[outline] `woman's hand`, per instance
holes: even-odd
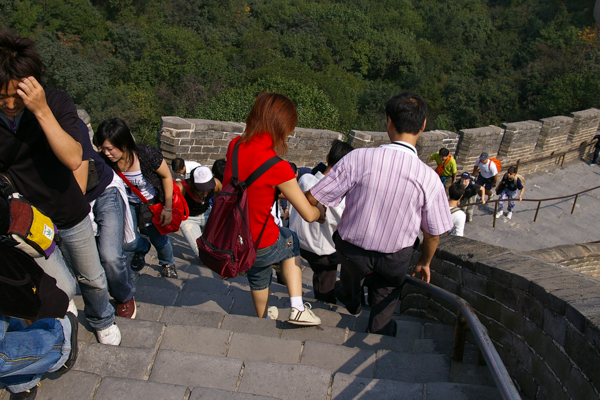
[[[160,219],[161,225],[162,226],[164,227],[170,224],[172,220],[172,210],[168,210],[165,208],[163,208]]]

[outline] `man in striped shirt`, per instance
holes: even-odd
[[[341,264],[340,281],[336,282],[336,296],[352,314],[360,313],[363,281],[366,275],[371,274],[369,286],[369,302],[371,310],[367,332],[396,336],[396,323],[392,319],[406,274],[410,265],[414,244],[421,229],[424,237],[422,253],[412,275],[419,273],[422,280],[429,282],[430,278],[429,266],[439,242],[439,236],[453,227],[444,187],[435,171],[419,160],[415,146],[419,135],[425,130],[427,107],[425,101],[417,93],[405,92],[389,99],[386,104],[387,130],[391,143],[377,148],[357,149],[347,155],[334,166],[330,173],[305,194],[313,206],[319,202],[327,206],[336,207],[345,196],[346,207],[334,239]]]

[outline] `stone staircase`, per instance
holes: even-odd
[[[57,399],[65,400],[150,399],[180,400],[217,399],[328,399],[397,399],[424,400],[501,399],[486,366],[477,366],[477,347],[468,343],[464,362],[451,361],[453,327],[424,319],[397,315],[397,338],[365,333],[368,310],[357,316],[349,315],[343,307],[311,300],[311,268],[304,269],[305,297],[322,320],[320,327],[298,327],[285,322],[289,314],[289,302],[285,287],[276,283],[271,286],[271,304],[280,308],[278,321],[255,318],[246,277],[220,281],[213,272],[196,262],[182,237],[172,234],[179,270],[179,280],[161,278],[155,257],[146,257],[152,263],[143,269],[137,281],[138,314],[135,320],[116,318],[124,339],[119,347],[100,345],[85,321],[81,296],[76,297],[81,325],[79,331],[80,355],[72,371],[57,379],[51,376],[43,380],[36,400]],[[0,399],[8,399],[8,394],[3,392]]]

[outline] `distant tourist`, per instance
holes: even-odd
[[[387,132],[391,143],[375,148],[364,148],[353,150],[335,165],[328,174],[306,193],[312,205],[322,204],[334,208],[345,198],[346,206],[334,238],[337,253],[341,264],[340,279],[335,286],[335,293],[338,300],[343,303],[351,314],[361,313],[362,283],[367,274],[372,273],[369,288],[369,303],[372,308],[366,332],[395,336],[397,326],[392,317],[396,308],[406,274],[411,264],[414,244],[421,229],[424,237],[423,250],[412,275],[420,274],[422,280],[430,282],[430,264],[438,245],[440,235],[450,230],[453,226],[444,187],[435,171],[419,159],[415,145],[426,124],[427,106],[422,97],[412,92],[404,92],[389,99],[386,104]]]
[[[429,159],[435,161],[437,165],[435,170],[445,187],[446,193],[448,193],[448,188],[455,182],[457,174],[457,167],[455,159],[452,156],[447,148],[442,148],[437,152],[430,155]]]
[[[460,182],[452,184],[449,188],[449,200],[448,200],[453,223],[454,227],[450,230],[449,234],[456,236],[464,236],[464,231],[466,219],[466,214],[459,206],[459,202],[463,196],[465,192],[465,188]]]
[[[600,161],[598,157],[600,153],[600,133],[599,135],[595,135],[592,140],[596,140],[596,142],[594,146],[594,151],[592,159],[592,161],[589,165],[589,166],[593,166],[599,163]]]
[[[485,189],[485,194],[488,195],[490,200],[492,199],[494,195],[491,189],[496,185],[498,176],[498,169],[496,165],[489,157],[488,152],[482,152],[480,156],[476,161],[474,165],[473,174],[474,176],[479,172],[476,183],[484,187]]]
[[[181,158],[174,158],[171,163],[171,167],[174,173],[178,175],[184,179],[189,179],[191,171],[198,167],[202,165],[197,162],[185,160]]]
[[[516,167],[510,167],[496,189],[496,191],[499,195],[499,200],[509,199],[506,217],[511,220],[512,216],[512,211],[515,206],[515,200],[518,196],[519,201],[522,201],[522,197],[524,190],[524,179],[516,173]],[[498,203],[498,210],[496,214],[496,218],[502,217],[503,213],[504,200]]]
[[[482,204],[486,204],[485,196],[485,192],[484,188],[480,185],[475,183],[471,175],[467,172],[463,172],[460,178],[455,182],[460,182],[465,189],[465,191],[460,202],[461,208],[466,214],[466,223],[472,222],[474,209],[475,205],[465,206],[464,205],[477,202],[477,198],[478,194],[481,199]]]

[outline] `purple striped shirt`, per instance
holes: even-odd
[[[311,189],[312,196],[326,206],[336,206],[346,195],[346,207],[338,227],[339,233],[343,239],[366,250],[371,250],[383,253],[392,253],[413,245],[421,228],[432,235],[439,235],[450,230],[453,226],[444,187],[435,171],[420,160],[414,147],[404,142],[395,142],[403,145],[392,144],[384,145],[378,148],[365,148],[352,151],[336,164],[328,174]]]

